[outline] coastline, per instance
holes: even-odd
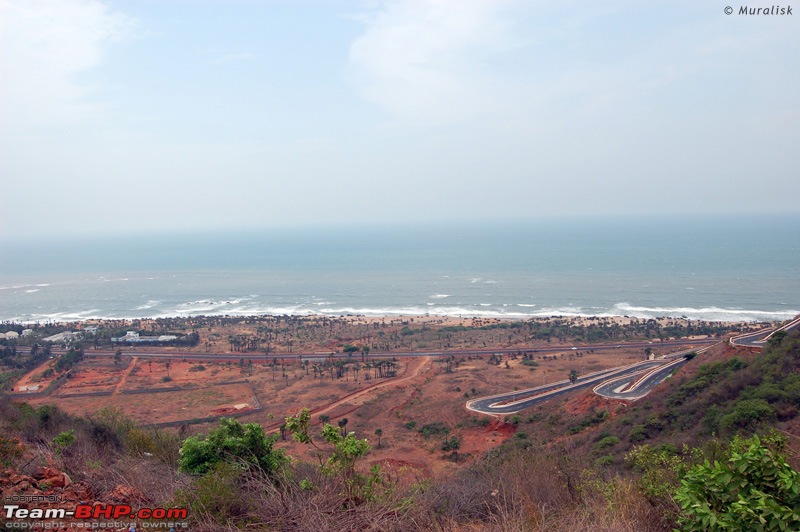
[[[633,312],[619,313],[602,312],[597,314],[577,312],[551,312],[545,311],[534,313],[465,312],[461,313],[431,311],[427,312],[405,312],[413,309],[400,309],[396,312],[349,312],[355,309],[340,309],[316,312],[248,312],[244,311],[230,312],[178,312],[152,315],[98,316],[95,309],[83,312],[65,313],[45,313],[36,318],[22,319],[17,317],[5,318],[0,317],[0,324],[11,325],[46,325],[50,326],[126,322],[169,320],[188,320],[214,318],[247,320],[256,318],[287,317],[295,319],[336,319],[340,318],[373,321],[409,321],[455,324],[465,322],[513,322],[559,320],[568,320],[580,325],[590,322],[610,321],[623,326],[632,322],[653,320],[662,325],[676,321],[730,325],[735,324],[754,324],[777,323],[793,319],[800,314],[800,310],[765,311],[757,310],[726,309],[714,307],[704,309],[682,308],[672,309],[662,308],[657,310],[681,310],[686,312],[668,312],[657,314],[652,312],[640,313]],[[721,319],[713,317],[720,314],[741,314],[748,317],[740,319]]]
[[[203,315],[160,317],[122,318],[117,319],[99,318],[30,323],[4,321],[0,326],[1,330],[26,329],[83,331],[101,329],[120,331],[127,330],[172,332],[179,331],[189,332],[205,328],[208,336],[218,335],[221,330],[232,329],[231,334],[238,329],[248,333],[260,333],[270,329],[263,324],[291,324],[292,329],[304,326],[318,327],[329,324],[336,324],[340,327],[371,329],[386,328],[399,330],[410,327],[419,327],[423,330],[443,330],[496,329],[514,328],[519,326],[548,327],[571,329],[648,328],[652,330],[698,329],[711,328],[745,332],[780,323],[785,320],[756,321],[748,320],[733,321],[703,320],[671,317],[645,318],[633,316],[581,316],[563,315],[524,317],[497,317],[433,315],[429,314],[381,315],[346,314],[334,316],[321,314],[313,315],[283,315],[256,314],[252,315]]]

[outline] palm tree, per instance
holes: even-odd
[[[378,438],[378,442],[377,447],[380,448],[381,446],[381,437],[383,433],[382,429],[379,428],[375,430],[375,434]]]

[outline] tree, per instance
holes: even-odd
[[[573,385],[577,382],[578,378],[578,374],[576,370],[572,369],[569,373],[569,377],[568,377],[570,381]]]
[[[356,503],[363,498],[372,498],[374,486],[380,483],[380,469],[374,465],[369,476],[363,476],[358,474],[355,469],[356,460],[369,452],[370,446],[366,439],[358,440],[353,433],[345,434],[336,429],[333,425],[325,424],[322,430],[322,436],[325,441],[333,446],[333,452],[322,466],[322,472],[327,475],[340,477],[344,483],[346,491],[347,501]],[[286,428],[293,433],[293,438],[298,442],[312,445],[316,449],[320,450],[310,434],[310,414],[308,409],[304,408],[296,417],[286,417]],[[347,420],[343,418],[338,425],[343,428]]]
[[[382,429],[379,428],[375,430],[375,435],[377,436],[378,440],[377,447],[380,448],[381,448],[381,438],[383,433]]]
[[[340,427],[342,436],[344,437],[346,433],[346,426],[348,422],[348,418],[343,418],[338,421],[338,426]]]
[[[118,349],[115,353],[113,358],[115,366],[121,362],[122,352],[122,351]]]
[[[329,422],[330,420],[330,416],[328,415],[323,414],[319,416],[319,421],[324,424]]]

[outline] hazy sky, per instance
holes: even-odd
[[[726,2],[669,1],[401,0],[182,0],[0,0],[0,236],[101,234],[139,231],[539,217],[543,215],[800,211],[800,6],[793,16],[745,16],[724,14]]]

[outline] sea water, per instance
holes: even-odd
[[[634,316],[643,318],[669,316],[708,320],[765,321],[788,319],[800,313],[800,215],[732,217],[556,218],[524,222],[443,224],[373,227],[364,219],[357,228],[284,229],[104,237],[81,236],[4,242],[0,251],[0,320],[35,322],[113,318],[267,314],[312,315],[434,315],[520,318],[557,315]]]

